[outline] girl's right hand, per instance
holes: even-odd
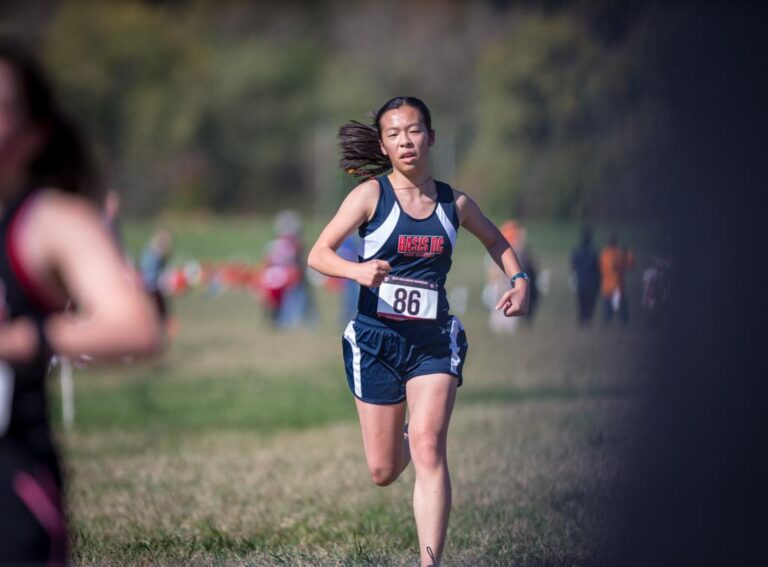
[[[353,279],[361,285],[366,287],[373,288],[378,287],[391,270],[389,263],[382,260],[372,260],[358,264]]]

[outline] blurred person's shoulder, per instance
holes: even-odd
[[[75,226],[80,222],[85,222],[98,219],[100,223],[101,215],[95,203],[82,196],[69,193],[54,187],[44,187],[35,191],[29,198],[33,200],[29,204],[29,213],[30,221],[36,221],[50,223],[57,228],[65,228],[69,226]]]

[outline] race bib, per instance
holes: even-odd
[[[379,287],[377,314],[381,317],[396,319],[416,319],[435,320],[437,315],[438,297],[437,284],[419,280],[391,276],[387,276]]]
[[[12,370],[6,363],[0,360],[0,438],[4,435],[10,423],[13,397],[14,377]]]

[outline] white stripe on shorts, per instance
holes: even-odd
[[[356,334],[354,328],[354,320],[350,321],[343,335],[350,345],[352,350],[352,364],[354,384],[354,392],[357,397],[362,397],[361,382],[361,372],[360,368],[361,358],[361,352],[356,341]]]
[[[458,334],[462,329],[462,325],[458,318],[454,316],[451,321],[450,339],[451,359],[451,372],[456,373],[461,360],[459,353],[459,349],[457,340]]]

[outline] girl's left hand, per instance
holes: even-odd
[[[528,310],[529,294],[528,286],[529,282],[525,280],[518,280],[515,287],[505,292],[495,307],[496,310],[503,310],[504,315],[508,317],[526,315]]]

